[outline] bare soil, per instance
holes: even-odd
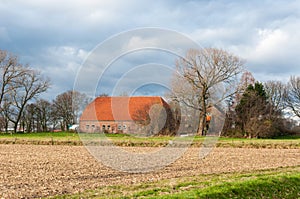
[[[83,146],[43,145],[0,145],[0,198],[34,198],[81,192],[88,189],[94,189],[101,186],[123,184],[133,184],[141,182],[147,182],[170,178],[206,174],[230,172],[238,172],[300,165],[300,149],[265,149],[243,148],[216,148],[207,156],[203,159],[199,159],[199,148],[191,148],[180,158],[172,164],[160,170],[154,172],[138,174],[132,174],[114,170],[98,162]],[[135,146],[134,151],[145,150],[145,147],[139,148]]]

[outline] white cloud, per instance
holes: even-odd
[[[260,72],[266,75],[272,75],[280,76],[285,79],[291,75],[300,74],[300,68],[298,63],[300,63],[300,59],[299,55],[300,49],[300,30],[297,28],[300,24],[300,20],[296,22],[293,18],[293,20],[285,20],[284,24],[276,28],[265,28],[256,30],[256,38],[252,43],[242,50],[243,54],[247,59],[249,63],[253,65],[252,68],[255,72]]]
[[[290,42],[290,38],[289,33],[286,32],[280,29],[270,30],[272,29],[258,29],[257,32],[258,38],[258,42],[249,58],[255,60],[253,61],[260,60],[258,61],[276,59],[280,57],[284,57],[285,56],[285,52],[284,51],[286,47],[289,43]]]
[[[125,44],[124,49],[126,52],[128,48],[129,49],[134,49],[146,47],[154,47],[158,46],[159,42],[158,39],[154,38],[143,38],[139,36],[134,36],[128,41],[129,42]]]

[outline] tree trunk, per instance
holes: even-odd
[[[8,133],[8,126],[9,124],[7,119],[5,122],[5,132]]]
[[[198,128],[197,129],[197,134],[202,136],[206,136],[207,131],[206,126],[206,116],[207,112],[205,107],[201,112],[199,116]]]
[[[202,105],[201,103],[202,107],[202,111],[200,115],[201,118],[200,118],[202,121],[201,130],[201,134],[202,136],[206,136],[206,122],[207,106],[206,102],[207,94],[207,89],[206,85],[203,89],[202,94],[202,103],[201,101]]]
[[[201,125],[202,136],[206,136],[207,131],[206,126],[206,111],[203,111],[202,118],[202,127]]]
[[[18,122],[16,123],[14,123],[14,133],[16,133],[17,132]]]

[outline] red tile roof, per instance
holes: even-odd
[[[167,103],[160,97],[98,97],[91,103],[87,106],[82,115],[80,119],[81,121],[85,120],[85,121],[89,120],[108,121],[128,121],[132,120],[136,121],[141,120],[146,120],[148,116],[150,110],[152,105],[158,104],[165,107],[169,107]]]

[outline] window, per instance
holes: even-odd
[[[122,130],[122,125],[118,125],[118,130]]]
[[[86,129],[89,129],[89,125],[86,125]]]
[[[90,126],[92,127],[93,130],[95,127],[95,125]]]
[[[102,125],[102,130],[105,130],[106,126],[104,125]]]
[[[107,130],[110,130],[110,125],[107,125]]]
[[[125,130],[126,129],[126,125],[123,125],[123,129]]]

